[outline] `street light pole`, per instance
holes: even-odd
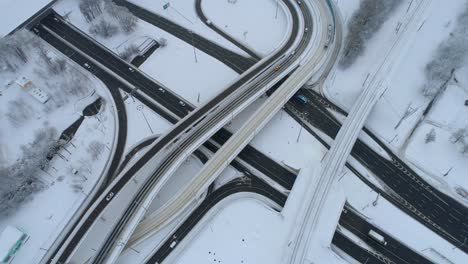
[[[276,0],[276,8],[275,15],[275,19],[277,19],[279,6],[279,0]]]

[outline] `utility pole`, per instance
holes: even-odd
[[[197,103],[200,103],[200,93],[199,91],[197,99]]]
[[[299,133],[297,138],[296,142],[300,142],[299,141],[303,127],[303,121],[301,121]]]
[[[146,116],[142,110],[143,110],[143,105],[138,105],[137,108],[137,110],[141,112],[150,130],[153,135],[154,133],[154,132],[151,127],[146,117]]]
[[[188,31],[190,32],[191,36],[192,45],[194,54],[195,61],[196,63],[198,62],[197,58],[196,51],[194,44],[193,30],[192,32],[192,30]]]

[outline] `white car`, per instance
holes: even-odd
[[[159,87],[158,90],[163,93],[165,93],[165,90],[163,88]]]
[[[186,105],[183,101],[179,101],[179,103],[181,106],[185,106]]]
[[[130,67],[128,68],[130,72],[134,72],[134,69]]]
[[[106,197],[106,201],[110,201],[114,195],[113,191],[112,193],[111,191]]]
[[[88,63],[84,63],[84,66],[88,69],[92,68],[91,67]]]

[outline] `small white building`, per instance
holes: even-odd
[[[41,103],[44,104],[50,99],[50,97],[48,93],[37,87],[35,87],[31,80],[25,77],[21,77],[23,78],[18,79],[15,81],[18,86],[25,90],[32,96]]]
[[[23,244],[28,240],[29,236],[25,233],[15,227],[7,226],[0,235],[0,263],[11,263],[16,254]]]

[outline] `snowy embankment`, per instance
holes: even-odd
[[[11,224],[21,229],[31,237],[17,254],[15,261],[19,263],[37,263],[72,218],[100,180],[108,165],[116,134],[116,119],[112,99],[104,84],[75,64],[67,60],[58,52],[36,37],[27,34],[22,36],[31,36],[30,40],[17,42],[19,49],[23,50],[21,58],[27,62],[22,62],[11,53],[3,58],[10,62],[9,67],[1,73],[0,79],[6,81],[0,85],[0,110],[1,114],[0,143],[2,150],[0,169],[10,170],[14,165],[16,175],[27,167],[16,166],[22,159],[27,162],[38,160],[32,171],[23,172],[29,175],[34,185],[40,187],[30,193],[24,193],[29,188],[23,188],[13,193],[11,200],[2,201],[2,206],[9,206],[8,210],[2,210],[0,218],[0,230]],[[61,133],[73,123],[81,119],[81,123],[69,142],[58,141]],[[97,114],[81,117],[83,110],[98,98],[102,98],[102,105],[97,109]],[[43,104],[29,92],[34,88],[48,94],[49,100]],[[24,77],[31,82],[26,88],[19,88],[20,80]],[[40,148],[49,143],[58,147],[55,152],[48,148],[41,152]],[[46,162],[45,153],[54,153],[53,158]],[[5,181],[4,187],[16,184]],[[7,41],[14,44],[15,36]],[[49,137],[51,142],[42,142]],[[17,181],[23,180],[18,177]]]
[[[36,0],[32,1],[26,0],[2,0],[0,3],[0,17],[2,18],[2,22],[0,25],[0,38],[8,34],[25,21],[52,1],[53,0]]]
[[[202,8],[205,14],[213,24],[255,52],[263,57],[271,53],[281,42],[284,38],[287,32],[287,18],[284,12],[284,7],[282,1],[266,0],[249,1],[249,0],[226,1],[208,0],[202,0]],[[262,13],[257,11],[262,9]]]

